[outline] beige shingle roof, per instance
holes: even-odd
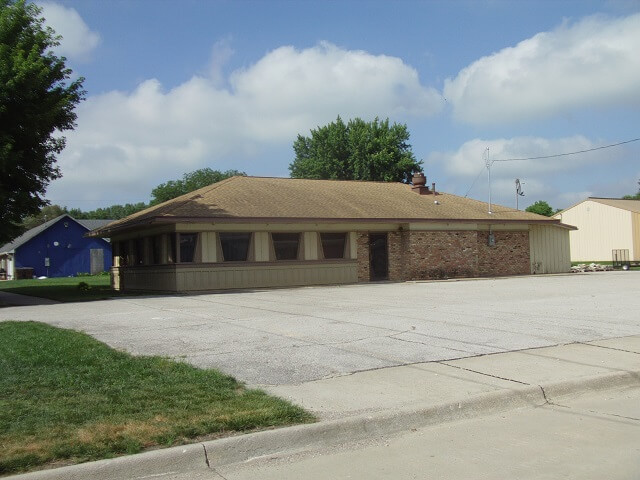
[[[445,193],[435,195],[420,195],[411,190],[411,185],[398,183],[296,179],[236,176],[139,212],[93,232],[94,237],[146,223],[189,221],[279,221],[452,221],[548,223],[561,225],[558,220],[497,205],[492,206],[493,214],[489,215],[486,203]]]

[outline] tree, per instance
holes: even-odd
[[[49,181],[62,176],[56,164],[56,157],[65,147],[65,139],[58,133],[75,128],[76,116],[73,109],[86,96],[82,86],[84,79],[70,80],[72,72],[65,65],[65,58],[54,55],[51,49],[58,45],[60,39],[51,28],[44,26],[44,19],[40,17],[40,9],[33,4],[26,4],[24,0],[0,0],[0,202],[3,206],[0,210],[0,243],[14,239],[23,229],[21,222],[26,215],[37,214],[40,208],[48,203],[43,197]]]
[[[182,179],[169,181],[159,185],[152,190],[151,195],[152,197],[150,205],[155,205],[207,186],[233,176],[246,176],[246,173],[235,170],[228,170],[223,172],[209,168],[205,168],[184,174]]]
[[[639,188],[638,192],[634,195],[626,195],[621,198],[625,199],[636,200],[640,200],[640,179],[638,182]]]
[[[549,217],[553,216],[555,212],[551,206],[545,201],[537,201],[525,209],[525,211]]]
[[[420,171],[422,162],[416,160],[408,141],[410,136],[406,124],[389,124],[389,119],[381,121],[377,118],[371,122],[366,122],[360,118],[352,119],[345,125],[339,115],[336,121],[311,131],[311,137],[299,135],[294,143],[295,160],[289,166],[291,177],[298,178],[381,181],[394,182],[409,182],[414,172]]]
[[[47,205],[42,208],[37,214],[28,216],[23,220],[22,225],[26,231],[40,225],[48,221],[58,217],[68,212],[66,207],[62,207],[58,205]]]
[[[117,220],[133,214],[150,206],[143,202],[138,203],[132,204],[128,203],[124,205],[114,205],[85,212],[79,209],[72,209],[68,211],[69,215],[76,219],[106,219]]]

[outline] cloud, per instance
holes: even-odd
[[[443,186],[444,190],[460,195],[469,194],[470,197],[485,200],[488,179],[485,164],[486,147],[489,147],[489,158],[491,162],[491,172],[492,192],[495,203],[511,206],[515,206],[515,179],[520,178],[526,197],[520,199],[520,205],[525,206],[537,200],[546,200],[554,207],[563,207],[583,194],[584,185],[572,183],[571,178],[580,178],[587,172],[595,168],[604,168],[611,164],[610,170],[616,170],[618,165],[626,160],[628,152],[623,148],[598,150],[575,155],[570,155],[543,159],[503,161],[504,160],[546,156],[592,149],[603,145],[608,142],[597,142],[580,135],[556,139],[549,139],[538,137],[521,137],[493,139],[475,139],[467,141],[455,151],[441,152],[433,152],[426,160],[427,170],[439,167],[449,176]],[[580,192],[570,192],[574,189],[580,189]]]
[[[445,80],[444,95],[452,106],[454,118],[463,122],[479,125],[494,124],[505,124],[537,118],[543,118],[584,107],[618,106],[631,104],[640,106],[640,13],[623,18],[612,19],[599,16],[588,17],[574,24],[564,23],[553,31],[540,33],[510,48],[506,48],[490,56],[481,58],[459,72],[456,78]]]
[[[42,15],[45,19],[45,24],[53,28],[55,32],[63,37],[60,45],[54,49],[57,54],[62,55],[72,60],[79,61],[88,61],[92,52],[99,44],[101,40],[100,35],[90,29],[74,8],[67,8],[58,4],[49,2],[42,2],[37,5],[42,9]]]
[[[497,172],[512,176],[516,172],[542,174],[555,173],[572,170],[593,163],[605,161],[612,156],[597,151],[576,155],[571,155],[553,158],[522,161],[503,161],[510,159],[519,159],[552,155],[586,150],[600,146],[584,136],[578,135],[559,139],[549,139],[538,137],[517,137],[509,139],[502,138],[489,140],[475,139],[465,142],[457,151],[443,152],[433,152],[426,161],[430,164],[437,163],[445,168],[446,172],[453,175],[465,177],[475,177],[485,164],[486,150],[489,147],[489,158],[492,163],[492,173]]]
[[[376,116],[397,118],[430,116],[442,108],[442,98],[435,89],[421,85],[417,72],[398,58],[341,48],[326,42],[301,51],[287,45],[271,51],[253,65],[233,72],[222,82],[220,68],[231,53],[228,43],[215,44],[212,66],[207,76],[195,76],[177,87],[166,91],[157,79],[143,81],[133,92],[111,92],[91,97],[78,107],[78,127],[67,135],[67,147],[58,160],[64,176],[49,188],[49,198],[55,202],[69,203],[64,192],[73,191],[87,199],[113,198],[115,192],[133,191],[144,200],[153,186],[189,171],[206,166],[214,168],[233,159],[234,168],[252,170],[241,166],[243,162],[264,160],[255,154],[266,149],[290,146],[298,133],[305,134],[312,128],[334,120],[338,116],[371,119]]]

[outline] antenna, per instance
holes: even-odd
[[[492,209],[491,186],[491,169],[490,171],[491,165],[489,147],[487,147],[484,154],[485,165],[487,169],[488,175],[488,180],[489,206],[488,213],[492,215]]]
[[[515,181],[516,189],[516,209],[519,210],[518,202],[519,198],[519,196],[524,196],[524,193],[521,188],[521,183],[519,179],[517,177]]]

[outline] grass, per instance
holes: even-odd
[[[0,282],[0,290],[12,293],[44,298],[65,302],[89,301],[106,299],[114,297],[118,297],[144,294],[144,292],[128,293],[119,292],[111,289],[109,275],[97,275],[95,276],[65,277],[59,278],[13,280]],[[82,289],[78,287],[81,282],[87,283],[88,288]]]
[[[313,421],[314,417],[301,408],[257,390],[246,389],[232,378],[214,370],[204,370],[160,357],[136,357],[114,350],[83,333],[57,328],[37,322],[9,322],[0,322],[0,475],[49,466],[75,463],[136,453],[148,448],[183,444],[195,439],[212,438],[238,432]]]

